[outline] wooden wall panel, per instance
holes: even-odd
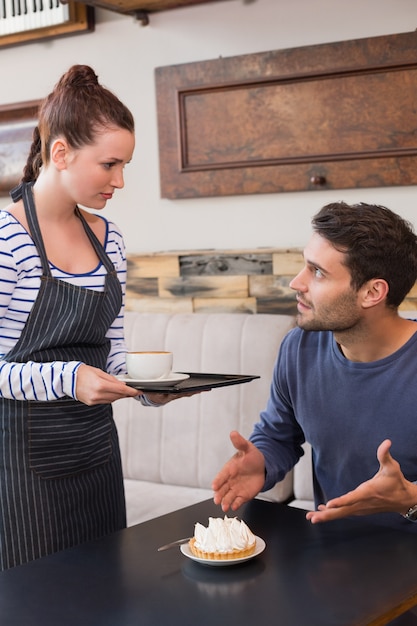
[[[319,189],[409,185],[417,182],[417,32],[327,44],[158,68],[156,74],[161,186],[161,197],[178,198]]]

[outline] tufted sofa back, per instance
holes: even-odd
[[[257,374],[261,378],[245,384],[221,388],[187,398],[176,400],[163,407],[157,408],[142,407],[139,402],[130,399],[114,402],[114,412],[120,439],[125,478],[129,479],[204,488],[209,489],[214,476],[233,452],[229,439],[231,429],[237,429],[245,436],[249,435],[267,401],[273,367],[282,338],[294,325],[293,316],[262,314],[154,314],[127,312],[125,322],[126,342],[129,350],[171,350],[174,355],[174,371],[234,374]],[[276,489],[279,495],[282,485]]]

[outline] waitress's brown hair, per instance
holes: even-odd
[[[134,133],[134,120],[130,111],[111,91],[99,84],[97,76],[92,68],[86,65],[73,65],[60,79],[53,90],[41,104],[38,117],[38,126],[34,129],[32,145],[23,173],[22,182],[31,182],[37,179],[42,164],[47,164],[49,160],[51,143],[59,136],[64,137],[71,148],[76,149],[93,144],[97,134],[104,129],[113,128],[121,128]]]

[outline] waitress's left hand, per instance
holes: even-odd
[[[181,398],[190,397],[199,393],[202,393],[202,391],[190,391],[182,393],[177,393],[173,394],[152,392],[146,391],[146,398],[151,402],[159,406],[164,405],[171,401]]]

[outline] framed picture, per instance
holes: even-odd
[[[41,0],[34,0],[30,2],[10,2],[3,0],[0,12],[1,23],[0,28],[0,47],[8,47],[36,41],[44,41],[63,36],[86,33],[94,31],[95,23],[94,7],[88,6],[80,2],[52,0],[45,2]]]
[[[7,196],[12,188],[20,182],[32,141],[33,131],[37,123],[38,110],[41,100],[35,100],[26,102],[4,105],[0,105],[0,196]]]

